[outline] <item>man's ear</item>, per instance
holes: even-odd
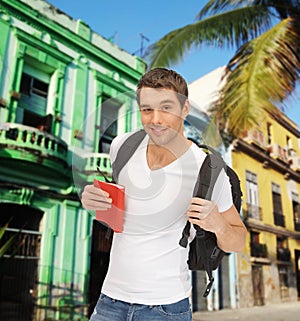
[[[182,115],[184,119],[189,113],[190,111],[190,104],[188,99],[186,99],[183,106],[182,111]]]

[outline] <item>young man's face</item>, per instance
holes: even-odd
[[[148,134],[153,142],[158,145],[166,145],[174,140],[179,135],[183,135],[183,129],[184,119],[187,115],[189,111],[189,104],[187,100],[182,108],[180,104],[177,93],[175,91],[167,89],[159,89],[144,87],[140,91],[140,104],[141,120],[145,130]]]

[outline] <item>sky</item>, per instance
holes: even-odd
[[[146,47],[152,44],[169,32],[173,30],[195,22],[195,16],[209,0],[179,0],[165,1],[161,0],[143,1],[132,0],[128,1],[120,0],[86,0],[82,1],[64,0],[48,0],[48,2],[75,19],[80,19],[90,26],[92,30],[107,39],[114,36],[114,42],[121,48],[132,54],[140,55],[141,51],[145,52]],[[219,67],[226,65],[235,52],[235,49],[223,49],[204,46],[206,47],[194,48],[190,52],[185,55],[183,62],[171,67],[182,75],[189,83],[201,77]],[[300,126],[300,89],[295,97],[288,100],[286,111],[287,115]]]

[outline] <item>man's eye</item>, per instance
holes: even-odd
[[[165,111],[169,110],[171,107],[172,106],[166,105],[164,106],[162,106],[162,110]]]
[[[150,108],[141,108],[141,112],[146,113],[148,113],[152,111],[152,109]]]

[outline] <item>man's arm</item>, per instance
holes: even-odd
[[[233,205],[227,210],[220,213],[217,206],[214,202],[199,198],[193,198],[187,214],[188,219],[192,224],[196,224],[208,231],[215,233],[217,237],[218,246],[226,252],[238,252],[242,250],[245,245],[247,230],[238,213],[234,205]]]

